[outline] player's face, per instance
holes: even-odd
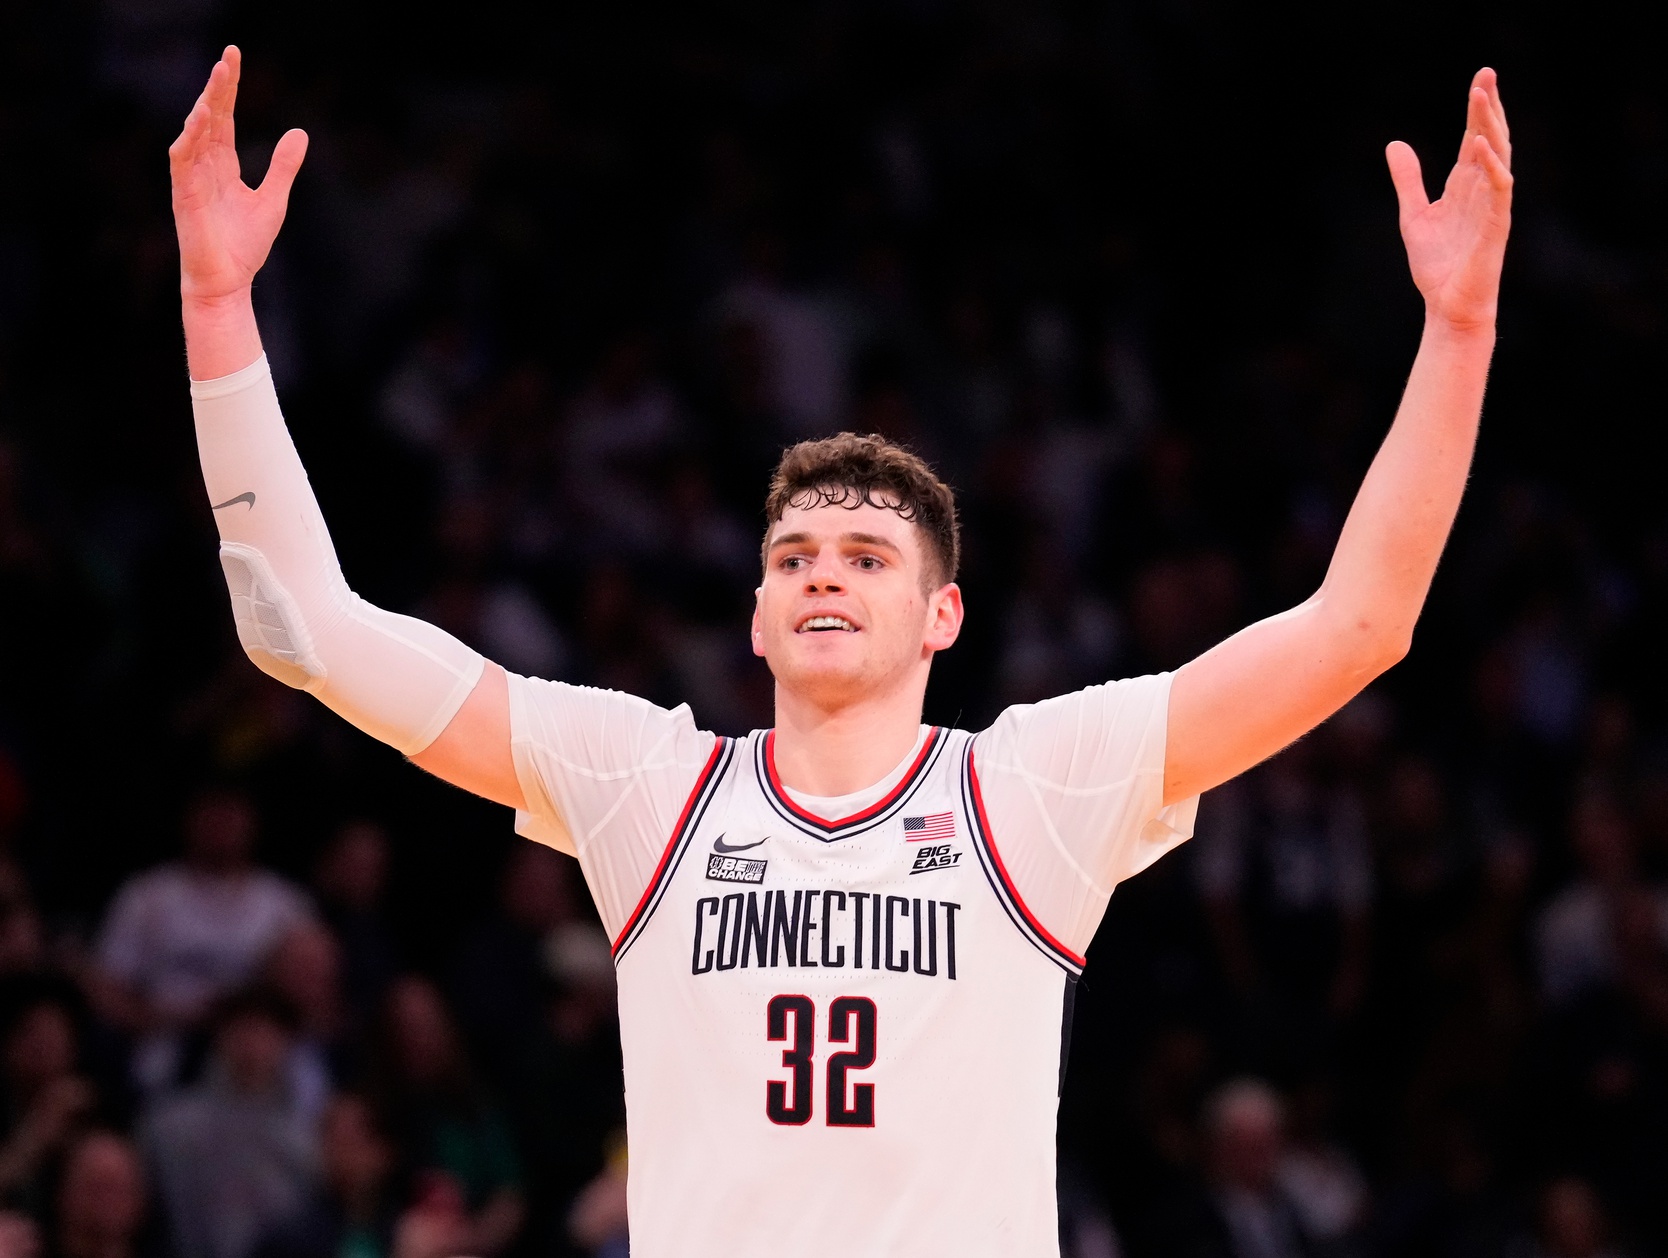
[[[917,681],[921,686],[933,653],[954,643],[963,617],[959,590],[953,583],[929,588],[928,556],[919,527],[888,508],[864,504],[853,507],[826,505],[788,509],[772,530],[753,622],[753,649],[767,660],[778,684],[816,703],[836,706]]]

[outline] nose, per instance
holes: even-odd
[[[820,550],[814,563],[804,572],[805,590],[806,594],[831,593],[842,592],[844,587],[839,578],[840,574],[836,555],[832,553],[832,547]]]

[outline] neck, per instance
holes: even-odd
[[[862,790],[881,780],[903,760],[918,738],[925,687],[924,669],[919,684],[850,704],[828,707],[794,694],[778,684],[776,691],[775,764],[785,786],[814,796],[840,796]]]

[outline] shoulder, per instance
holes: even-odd
[[[142,913],[157,905],[177,897],[185,887],[186,877],[183,867],[176,863],[169,863],[148,869],[131,876],[119,887],[112,902],[111,910],[113,914]]]
[[[524,835],[583,858],[593,836],[606,825],[616,834],[639,831],[641,836],[658,835],[713,757],[717,736],[698,728],[688,705],[668,709],[624,692],[512,676],[509,687],[511,752],[527,808],[517,816],[517,830]]]
[[[596,744],[664,735],[698,736],[710,740],[714,735],[699,730],[687,703],[668,709],[627,692],[510,675],[511,742],[532,743]]]
[[[1004,710],[989,727],[975,737],[976,752],[985,760],[1024,753],[1031,749],[1056,751],[1073,748],[1084,754],[1123,750],[1134,752],[1156,732],[1162,735],[1167,715],[1171,673],[1162,673],[1111,681],[1031,704],[1015,705]]]

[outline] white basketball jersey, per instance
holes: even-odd
[[[975,741],[965,732],[933,729],[896,788],[859,814],[831,819],[814,816],[791,800],[775,772],[769,733],[717,741],[650,884],[615,943],[631,1157],[629,1185],[633,1258],[707,1258],[1056,1255],[1055,1124],[1072,995],[1083,962],[1039,925],[1013,886],[982,804]]]

